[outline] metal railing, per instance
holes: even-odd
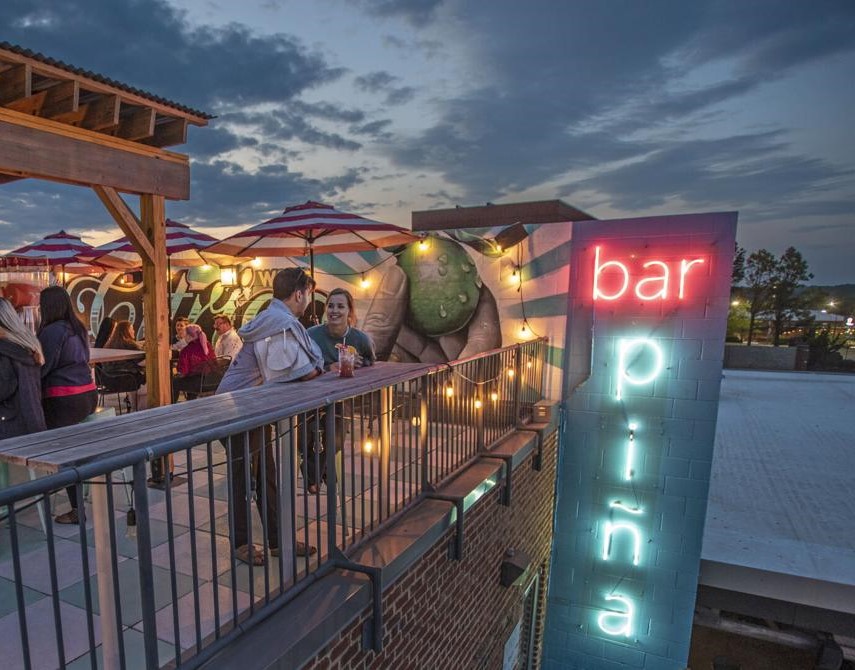
[[[233,422],[230,436],[165,439],[163,448],[133,450],[0,490],[0,512],[5,506],[8,518],[0,524],[0,576],[12,580],[20,639],[0,640],[2,655],[25,667],[60,667],[83,656],[96,669],[96,648],[101,643],[105,667],[126,667],[131,643],[144,648],[147,667],[198,667],[251,625],[267,617],[341,562],[359,545],[531,417],[533,404],[543,397],[546,340],[534,340],[436,367],[424,374],[299,413],[271,406],[262,423]],[[85,525],[56,527],[51,520],[51,495],[72,486],[83,511],[88,487],[93,530]],[[175,478],[167,478],[163,490],[152,490],[146,484],[146,462],[170,452],[176,460]],[[56,630],[54,640],[33,637],[33,629]],[[34,590],[47,596],[39,607],[27,605]],[[82,617],[73,634],[66,632],[69,615]],[[239,554],[242,545],[258,548],[242,558]],[[135,434],[120,437],[133,447]],[[50,619],[51,626],[42,627],[37,617]],[[202,412],[207,399],[193,400]],[[116,495],[115,487],[125,487],[127,495]]]

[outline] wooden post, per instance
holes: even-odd
[[[141,228],[145,236],[151,244],[153,258],[149,259],[142,255],[143,265],[143,284],[145,288],[143,306],[145,323],[146,379],[148,399],[148,408],[171,404],[170,350],[169,341],[170,331],[167,300],[168,292],[165,216],[165,199],[161,196],[145,194],[140,197]]]

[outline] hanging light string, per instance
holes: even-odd
[[[516,268],[519,273],[518,285],[516,290],[519,294],[520,302],[520,308],[523,319],[521,330],[528,330],[536,338],[541,338],[542,336],[533,329],[527,319],[525,308],[525,303],[522,288],[523,288],[522,263],[522,245],[521,243],[517,245],[517,263]]]

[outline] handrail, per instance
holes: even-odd
[[[114,483],[112,473],[132,466],[138,529],[135,555],[140,562],[141,596],[145,618],[141,622],[147,640],[156,640],[153,593],[142,584],[153,575],[152,514],[166,515],[169,555],[175,557],[176,532],[186,532],[193,548],[190,565],[160,564],[171,576],[176,661],[193,668],[194,658],[224,635],[233,621],[256,621],[255,613],[290,593],[305,580],[327,570],[330,563],[353,551],[531,417],[533,403],[543,398],[547,340],[537,339],[443,364],[364,369],[354,380],[316,381],[252,389],[140,412],[48,434],[9,441],[19,451],[47,445],[58,455],[43,462],[61,462],[62,446],[79,438],[100,445],[112,431],[127,429],[126,444],[108,455],[75,462],[54,473],[0,491],[0,506],[15,509],[20,501],[38,497],[47,512],[49,495],[71,485],[81,500],[84,481]],[[177,474],[188,476],[192,489],[167,480],[164,493],[145,491],[144,464],[169,454],[183,460]],[[181,643],[177,613],[178,575],[192,576],[195,594],[195,644]],[[106,507],[101,486],[94,485],[92,511],[96,524],[96,548],[116,566],[115,528],[99,525],[99,503]],[[112,576],[99,560],[98,580],[102,627],[114,625],[121,596],[107,594]],[[212,590],[214,603],[219,603],[219,588],[231,589],[231,607],[215,606],[213,631],[201,631],[198,589]],[[240,534],[251,545],[259,545],[265,554],[276,548],[278,559],[259,566],[242,566],[235,545]],[[251,499],[252,480],[262,521],[261,537],[253,537]],[[216,544],[228,538],[231,549],[225,572],[217,570]],[[199,542],[210,545],[212,567],[203,569],[197,555]],[[238,596],[245,571],[248,575],[248,602]],[[154,643],[145,645],[150,665],[158,663]],[[21,523],[14,511],[8,522],[13,536]],[[214,493],[218,482],[228,490],[227,502]],[[326,478],[327,492],[313,492]],[[190,518],[174,522],[184,508]],[[51,555],[48,569],[54,574],[57,568]],[[113,519],[111,503],[103,518]],[[307,398],[308,392],[319,392],[321,397]],[[23,593],[23,584],[16,581],[16,591]],[[86,579],[86,596],[93,597]],[[105,536],[115,540],[104,547]],[[15,544],[14,560],[21,560]]]

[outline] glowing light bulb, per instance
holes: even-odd
[[[491,401],[496,402],[498,399],[498,393],[494,391],[490,394]]]
[[[211,268],[212,267],[208,264],[204,264],[201,266],[201,270],[204,271],[209,271]]]
[[[371,438],[368,438],[364,441],[362,449],[364,453],[371,453],[374,447],[373,442]]]
[[[363,273],[361,278],[360,285],[362,289],[367,289],[370,285],[370,280],[365,277],[364,273]]]
[[[512,379],[514,377],[515,373],[513,368],[509,368],[507,371],[507,376]]]
[[[520,329],[520,333],[525,336],[528,335],[529,329],[526,321],[524,321]]]
[[[445,393],[446,397],[452,397],[454,394],[454,390],[452,385],[448,384],[445,388]]]
[[[515,265],[509,279],[510,283],[514,285],[517,285],[521,283],[521,275],[518,267]]]
[[[532,368],[532,361],[528,360],[530,361],[527,361],[526,366],[528,369]]]
[[[420,426],[420,417],[414,416],[413,416],[411,420],[411,422],[412,426],[416,427]]]
[[[250,263],[252,267],[256,268],[260,267],[261,263],[261,259],[258,257],[254,257]]]
[[[481,400],[477,397],[474,401],[474,405],[475,409],[481,409],[483,405]]]
[[[427,238],[423,238],[419,241],[418,245],[418,249],[422,252],[427,251],[430,245],[429,241]]]

